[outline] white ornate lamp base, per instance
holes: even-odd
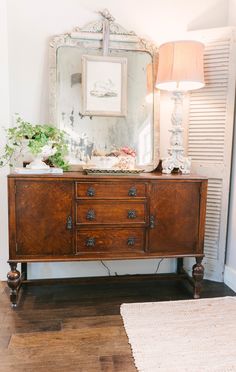
[[[162,173],[170,174],[173,170],[177,170],[178,169],[184,174],[188,174],[190,173],[191,163],[191,158],[184,157],[183,154],[183,149],[176,149],[172,150],[172,154],[167,158],[163,159],[162,164]]]
[[[172,113],[171,119],[172,125],[172,129],[170,129],[171,135],[170,141],[171,147],[168,152],[169,152],[170,156],[162,161],[162,173],[170,173],[174,170],[180,170],[184,174],[189,174],[191,165],[191,158],[184,157],[183,137],[182,116],[183,92],[177,91],[172,93],[172,98],[174,101],[174,109]]]

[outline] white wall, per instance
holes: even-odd
[[[228,3],[228,26],[236,26],[236,0],[229,0]]]
[[[7,0],[7,13],[9,60],[10,111],[12,116],[16,111],[25,119],[34,122],[46,122],[48,118],[48,43],[51,35],[69,32],[74,26],[82,26],[86,23],[97,18],[96,11],[107,7],[115,17],[118,23],[142,36],[147,36],[159,43],[169,40],[181,38],[186,31],[201,28],[219,27],[227,25],[228,11],[228,1],[222,0],[148,0],[144,1],[128,0],[59,0],[40,1],[24,0],[19,1],[13,0]],[[31,273],[32,277],[38,277],[90,275],[104,275],[105,269],[98,263],[79,263],[65,264],[35,264]],[[153,272],[156,267],[156,262],[152,261],[120,262],[110,262],[109,266],[113,273]],[[162,137],[161,144],[161,155],[166,155],[167,141],[169,137],[168,130],[169,117],[162,109],[161,116],[161,133]],[[173,270],[173,261],[162,263],[161,267],[164,271]],[[4,237],[3,250],[6,258],[8,248],[6,243],[7,229],[4,224]],[[1,202],[6,203],[6,198],[3,194]],[[6,215],[6,205],[4,204],[4,212]],[[0,277],[5,279],[5,274]]]
[[[232,164],[231,182],[230,199],[229,217],[228,224],[228,230],[227,249],[225,270],[224,277],[224,282],[229,286],[236,292],[236,127],[234,130],[234,137],[232,159],[233,159]],[[229,0],[228,17],[228,26],[236,26],[236,0]],[[236,125],[236,116],[235,118],[235,127]]]
[[[6,11],[6,6],[7,0],[2,0],[0,3],[0,43],[1,47],[0,58],[1,62],[0,75],[0,100],[1,104],[0,113],[0,149],[5,145],[5,128],[7,128],[9,124],[9,104],[8,73],[8,55],[7,34]],[[7,202],[7,182],[6,175],[8,172],[7,166],[6,168],[0,168],[0,194],[1,198],[0,203],[0,278],[4,278],[8,270],[8,266],[6,262],[8,258],[8,225]]]

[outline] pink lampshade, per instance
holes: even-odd
[[[187,91],[201,88],[205,85],[204,81],[203,58],[204,45],[197,41],[188,41],[181,41],[169,42],[161,45],[159,51],[159,61],[156,84],[157,88],[170,91]]]

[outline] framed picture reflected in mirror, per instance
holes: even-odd
[[[127,58],[123,58],[106,56],[82,55],[82,81],[83,103],[83,115],[96,116],[126,116],[127,112]]]

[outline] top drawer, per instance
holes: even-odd
[[[115,182],[110,181],[106,182],[76,182],[76,198],[104,198],[108,199],[121,198],[133,198],[146,197],[146,192],[147,184],[144,182],[131,182],[133,181]]]

